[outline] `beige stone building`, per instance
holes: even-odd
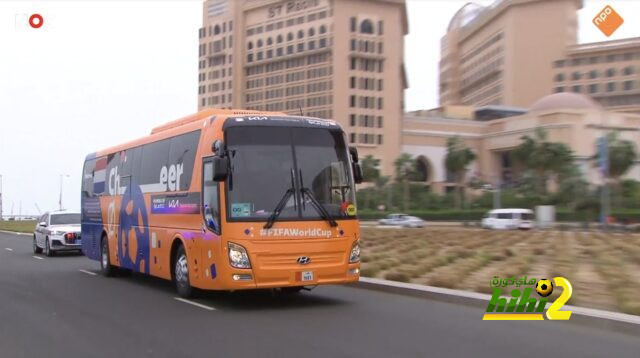
[[[566,143],[574,152],[576,162],[589,183],[596,185],[601,182],[601,177],[592,159],[596,153],[596,142],[599,137],[610,131],[617,131],[621,138],[640,143],[640,115],[607,110],[585,95],[572,93],[558,93],[543,97],[537,101],[527,110],[495,106],[475,107],[473,117],[465,119],[447,117],[445,113],[451,110],[446,107],[429,111],[408,112],[405,116],[402,141],[402,151],[410,154],[416,159],[418,168],[422,173],[422,181],[436,192],[443,192],[454,185],[453,179],[447,172],[444,164],[446,153],[446,142],[449,137],[458,136],[476,153],[477,158],[469,168],[468,177],[474,177],[491,184],[509,184],[518,172],[509,154],[520,142],[523,135],[533,136],[536,128],[546,129],[550,141]],[[640,161],[626,174],[627,178],[640,180]]]
[[[440,78],[440,105],[458,104],[478,106],[489,105],[504,105],[528,107],[538,98],[554,92],[574,92],[587,94],[597,100],[603,107],[640,114],[640,38],[581,44],[577,44],[577,10],[582,8],[582,0],[497,0],[491,5],[485,7],[470,3],[461,8],[452,19],[441,43]]]
[[[553,62],[553,70],[554,92],[573,92],[587,94],[605,107],[612,110],[630,112],[640,114],[640,37],[610,41],[598,43],[579,44],[570,46],[566,49],[565,57]]]
[[[205,0],[203,6],[203,25],[200,30],[198,107],[242,108],[275,111],[334,119],[340,122],[347,132],[349,142],[357,147],[362,155],[371,154],[381,159],[383,172],[390,175],[393,170],[393,159],[399,155],[403,107],[403,93],[406,83],[403,59],[404,36],[408,31],[405,0]]]

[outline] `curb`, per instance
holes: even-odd
[[[10,231],[0,230],[0,233],[10,234],[26,236],[30,236],[33,234],[17,232]]]
[[[360,277],[359,281],[353,284],[353,287],[403,295],[428,299],[443,302],[458,304],[475,307],[482,308],[483,312],[491,298],[491,295],[467,291],[458,290],[378,279],[374,278]],[[640,335],[640,316],[601,310],[588,308],[565,305],[562,310],[573,312],[570,319],[567,323],[572,323],[638,335]]]

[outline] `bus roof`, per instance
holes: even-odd
[[[226,109],[218,109],[212,108],[210,109],[205,109],[201,111],[164,124],[156,127],[152,129],[151,134],[155,134],[170,129],[182,126],[211,116],[222,115],[228,116],[231,115],[276,115],[281,116],[287,114],[280,112],[274,112],[258,111],[248,110]]]

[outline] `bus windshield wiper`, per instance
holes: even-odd
[[[336,227],[337,225],[336,221],[333,218],[328,212],[324,206],[316,199],[312,191],[308,188],[302,187],[301,189],[302,197],[304,201],[305,194],[310,200],[312,205],[321,216],[321,217],[329,222],[332,227]]]
[[[275,221],[280,214],[282,210],[292,195],[293,195],[295,191],[292,186],[291,188],[287,189],[287,190],[274,210],[268,218],[267,221],[264,226],[265,229],[268,229],[272,227]]]

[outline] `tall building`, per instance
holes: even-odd
[[[595,43],[579,44],[568,47],[565,56],[553,62],[553,70],[554,92],[571,92],[587,94],[607,109],[640,114],[640,37]]]
[[[203,26],[200,30],[198,107],[242,108],[283,112],[335,119],[346,129],[350,144],[357,146],[361,155],[371,154],[382,160],[381,167],[383,174],[393,173],[393,159],[399,155],[403,109],[403,91],[407,86],[403,61],[404,35],[408,33],[405,0],[205,0],[203,7]]]
[[[490,6],[484,7],[470,2],[457,12],[450,22],[445,36],[441,39],[440,80],[439,87],[440,105],[505,105],[523,107],[528,107],[537,99],[549,93],[552,86],[552,62],[564,56],[566,47],[576,43],[577,10],[583,6],[581,0],[497,0]]]

